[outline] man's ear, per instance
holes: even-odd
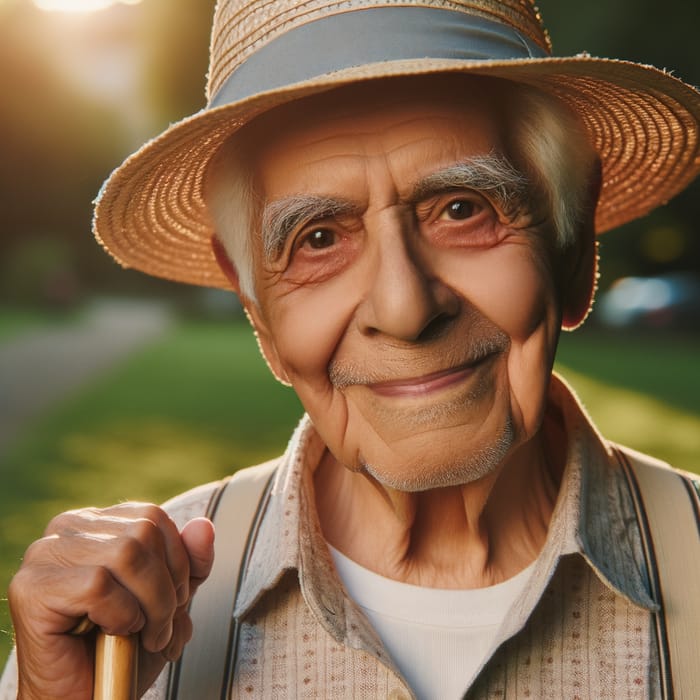
[[[246,315],[254,330],[259,349],[269,368],[272,373],[279,382],[286,386],[291,386],[291,383],[281,361],[267,323],[263,319],[259,308],[256,303],[252,302],[248,299],[241,297]]]
[[[278,381],[287,386],[292,386],[284,370],[271,335],[256,303],[241,293],[240,283],[238,273],[223,245],[215,234],[211,238],[211,245],[213,253],[220,268],[230,282],[234,290],[240,299],[246,315],[254,330],[259,349],[270,370]]]
[[[571,331],[583,323],[591,309],[596,290],[598,277],[598,252],[595,228],[595,214],[601,183],[601,172],[599,162],[595,169],[589,186],[582,216],[573,242],[563,253],[563,269],[565,273],[561,279],[562,299],[562,328]]]

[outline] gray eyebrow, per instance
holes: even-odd
[[[296,195],[291,197],[276,200],[265,205],[262,217],[262,239],[264,256],[267,261],[275,260],[281,255],[288,237],[294,229],[307,222],[355,212],[358,207],[353,203],[339,198],[316,195]]]
[[[467,161],[449,166],[420,179],[411,190],[409,201],[416,203],[432,195],[452,189],[469,189],[486,192],[506,215],[514,212],[523,201],[528,189],[528,180],[504,158],[495,154],[473,157]],[[263,253],[266,260],[271,261],[279,258],[292,231],[306,222],[348,214],[357,213],[359,207],[354,203],[337,197],[300,194],[266,203],[262,216],[262,233]]]
[[[410,198],[412,202],[418,202],[438,193],[453,189],[470,189],[486,193],[506,215],[511,214],[522,204],[529,189],[528,179],[501,155],[489,154],[484,156],[477,156],[466,161],[452,165],[428,175],[420,180],[414,185]]]

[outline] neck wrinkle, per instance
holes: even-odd
[[[317,504],[324,536],[331,545],[357,563],[385,577],[413,584],[441,588],[477,588],[496,584],[510,578],[534,561],[544,544],[558,490],[548,466],[538,438],[519,448],[499,471],[475,483],[414,493],[400,492],[384,486],[368,475],[349,471],[331,458],[325,460],[316,475]]]

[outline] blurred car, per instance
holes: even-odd
[[[613,327],[665,328],[672,329],[700,330],[700,278],[690,273],[675,273],[652,277],[628,277],[617,280],[601,297],[597,305],[597,318],[602,324]]]

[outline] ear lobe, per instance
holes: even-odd
[[[254,303],[244,300],[244,309],[247,317],[253,328],[258,346],[262,356],[271,372],[279,382],[286,386],[291,386],[291,383],[278,355],[274,341],[267,325],[261,316],[260,311]]]
[[[573,266],[573,274],[561,283],[564,285],[562,314],[562,328],[566,330],[573,330],[583,323],[591,310],[597,285],[598,273],[598,248],[593,226],[587,226],[585,231],[580,231],[578,238],[581,242],[572,248],[569,254],[575,257],[574,264],[567,267],[571,270]]]
[[[574,243],[564,253],[564,268],[567,272],[562,280],[562,329],[573,330],[583,323],[591,310],[596,290],[598,277],[598,248],[595,230],[595,213],[601,182],[600,163],[592,176],[585,205],[585,212],[580,223]]]

